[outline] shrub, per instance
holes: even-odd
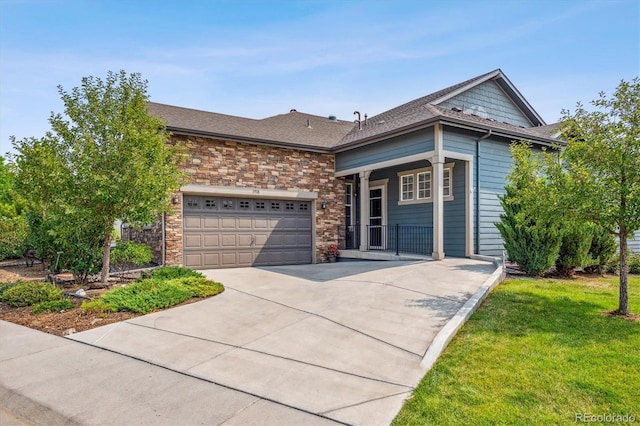
[[[32,312],[35,314],[46,312],[57,312],[70,309],[74,307],[73,303],[67,299],[60,299],[51,301],[41,302],[37,304],[33,307]]]
[[[117,312],[114,308],[103,300],[101,299],[96,299],[98,300],[84,301],[81,306],[81,309],[86,312],[91,312],[99,314],[104,314],[110,312]]]
[[[21,258],[26,248],[26,241],[28,232],[28,228],[26,220],[24,216],[11,217],[0,215],[0,260],[17,258]]]
[[[543,221],[536,221],[525,214],[521,205],[515,201],[515,190],[507,185],[505,194],[499,197],[504,213],[500,217],[500,221],[496,225],[504,241],[504,246],[510,260],[516,262],[526,274],[536,276],[553,266],[558,255],[561,242],[561,235],[554,224],[550,224]]]
[[[630,249],[627,252],[627,264],[630,273],[635,274],[640,274],[640,253],[633,253]],[[618,274],[620,267],[620,256],[617,252],[609,261],[606,266],[606,272],[614,274]]]
[[[5,291],[13,286],[13,284],[4,283],[0,283],[0,300],[2,300],[2,295],[3,295]]]
[[[628,260],[629,272],[632,274],[640,274],[640,253],[636,253],[629,256]]]
[[[593,237],[593,230],[591,225],[587,223],[571,222],[565,222],[562,231],[562,240],[557,258],[555,262],[556,269],[559,274],[563,276],[571,276],[575,268],[588,265],[590,262],[589,251]]]
[[[186,300],[192,296],[192,290],[183,285],[170,281],[154,279],[150,279],[130,284],[130,285],[109,291],[102,296],[102,300],[117,311],[121,311],[126,310],[145,314],[157,309],[169,307],[182,302]]]
[[[128,241],[121,241],[111,250],[110,259],[111,263],[122,273],[133,268],[135,266],[141,266],[151,262],[153,255],[151,248],[145,244],[140,244]]]
[[[216,295],[224,291],[224,288],[222,284],[212,281],[202,277],[184,277],[175,279],[169,281],[184,286],[190,290],[193,297],[205,298]]]
[[[593,231],[593,237],[589,251],[589,255],[592,259],[589,265],[584,269],[589,272],[602,274],[607,268],[609,262],[615,254],[617,250],[617,244],[614,236],[603,229],[602,227],[595,225]]]
[[[156,269],[152,272],[152,276],[154,279],[167,280],[184,277],[197,277],[204,278],[203,274],[194,270],[188,268],[173,266],[165,266],[160,268]]]
[[[2,296],[2,301],[14,307],[21,307],[33,305],[43,302],[57,300],[62,298],[62,291],[51,283],[37,282],[20,282],[5,290]]]

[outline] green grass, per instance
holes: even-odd
[[[575,424],[576,413],[634,415],[640,423],[640,322],[616,317],[606,317],[603,313],[618,308],[617,277],[603,279],[549,280],[509,280],[497,287],[452,341],[434,367],[423,379],[394,421],[393,425],[448,425],[543,424]],[[629,279],[630,311],[640,314],[640,277],[636,276]]]

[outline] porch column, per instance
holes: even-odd
[[[433,245],[432,259],[436,260],[441,260],[445,257],[443,245],[444,223],[444,218],[443,209],[444,205],[443,184],[444,155],[443,150],[443,134],[442,125],[439,123],[434,126],[434,154],[431,159],[433,174],[433,179],[434,183],[433,188]]]
[[[474,202],[473,169],[473,161],[465,161],[465,187],[466,191],[465,204],[465,219],[466,223],[465,248],[465,256],[470,257],[474,252],[474,210],[473,206]]]
[[[369,178],[372,171],[363,171],[359,172],[360,188],[360,242],[359,251],[367,251],[367,241],[368,237],[367,232],[367,227],[370,215],[369,184]]]

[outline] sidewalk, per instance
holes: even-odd
[[[0,320],[0,425],[14,425],[139,424],[167,425],[210,424],[238,425],[243,424],[279,424],[302,425],[337,424],[324,418],[221,386],[115,353],[6,322]],[[23,374],[29,370],[34,374]]]

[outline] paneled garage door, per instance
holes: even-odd
[[[295,264],[312,263],[312,214],[311,203],[307,201],[283,200],[253,199],[184,195],[183,240],[184,266],[196,269]]]

